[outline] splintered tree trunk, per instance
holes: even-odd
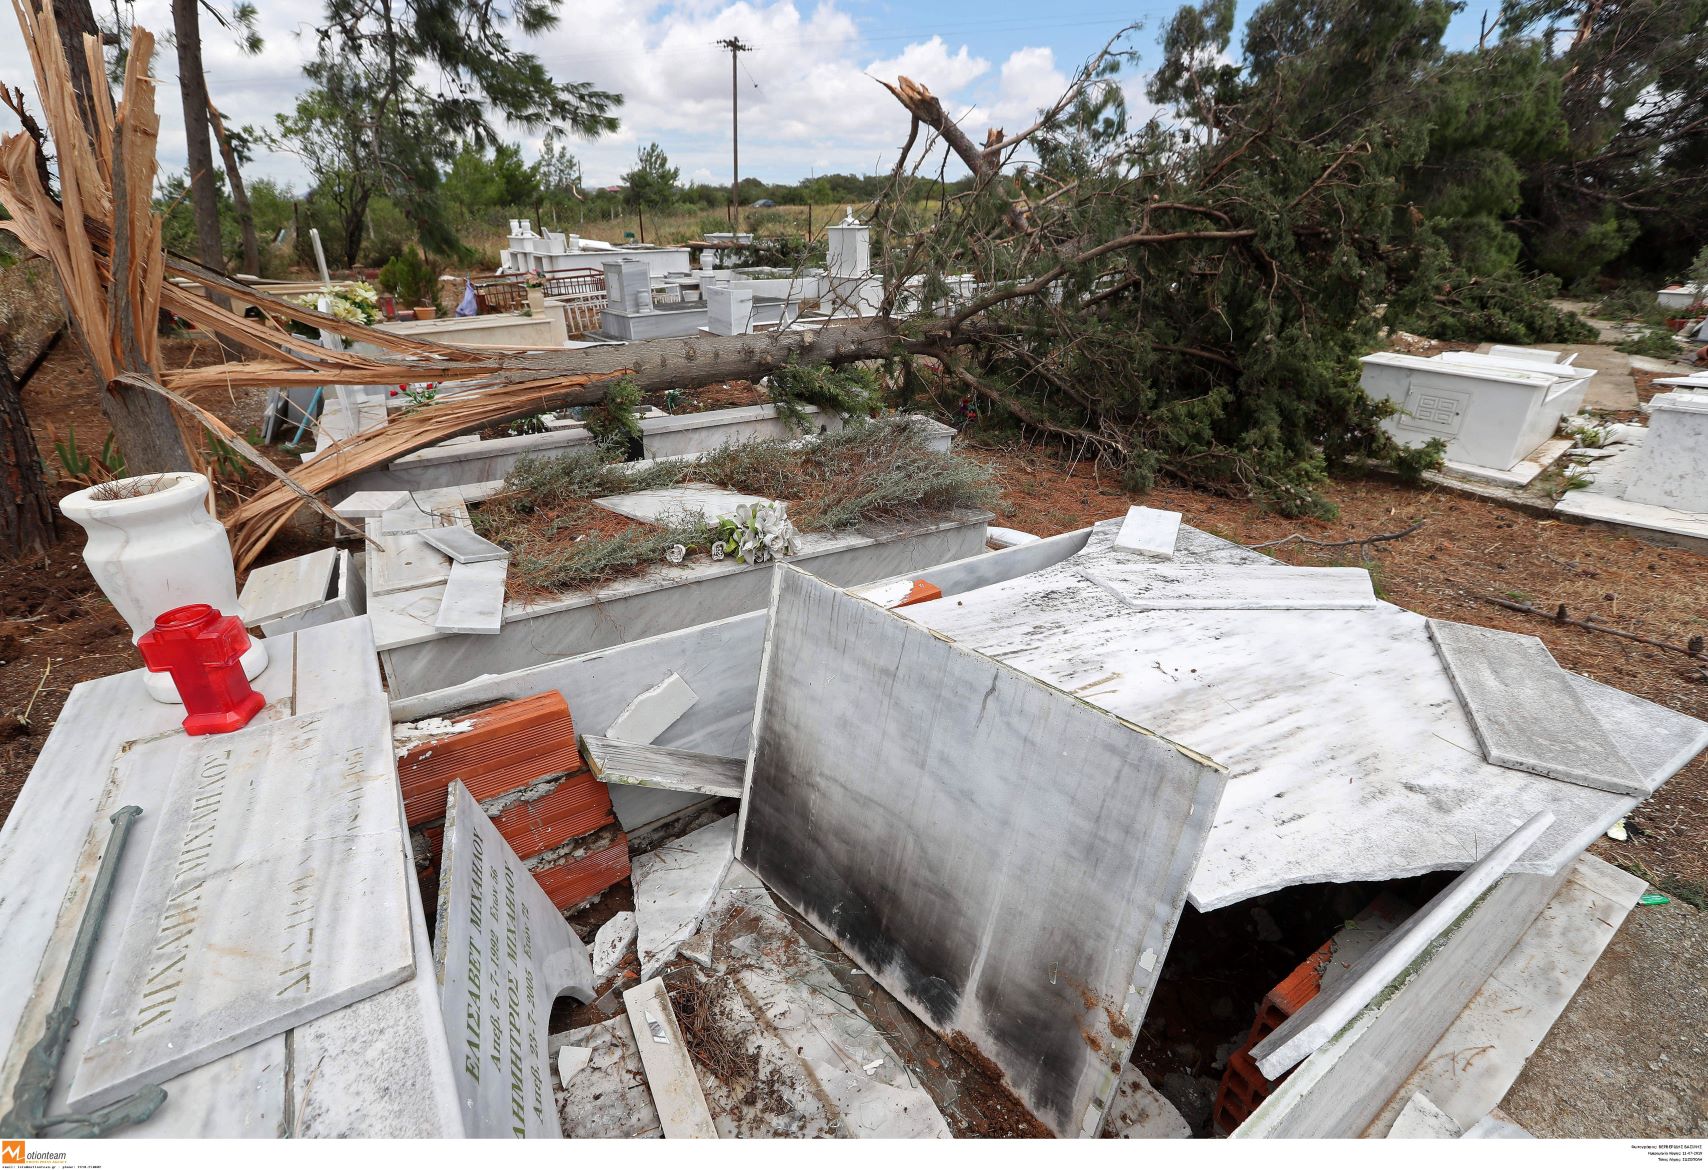
[[[20,389],[5,360],[0,359],[0,558],[11,559],[39,554],[55,541],[53,508],[35,440],[22,407]]]
[[[100,36],[89,0],[53,0],[51,5],[59,37],[65,52],[72,88],[76,96],[78,110],[85,128],[94,136],[96,124],[90,100],[93,85],[107,85],[106,77],[92,78],[89,72],[83,39],[85,35]]]
[[[179,65],[179,80],[185,124],[187,165],[190,173],[191,200],[197,232],[198,258],[202,264],[221,273],[225,272],[217,193],[207,112],[209,105],[202,66],[198,0],[173,0],[172,7]]]
[[[238,218],[242,240],[242,271],[249,275],[260,276],[261,261],[257,234],[252,210],[241,175],[237,155],[219,113],[210,100],[207,107],[211,127],[217,140],[230,187],[233,204]]]

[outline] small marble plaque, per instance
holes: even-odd
[[[118,941],[98,952],[94,978],[84,993],[90,1031],[68,1097],[74,1113],[93,1109],[400,983],[414,970],[404,838],[385,702],[381,696],[209,738],[174,736],[136,742],[120,760],[118,768],[159,770],[172,776],[164,803],[143,813],[156,821],[138,885],[124,921],[105,924]]]
[[[554,1099],[546,1039],[551,1006],[559,994],[570,994],[584,1001],[593,998],[593,973],[587,950],[525,866],[459,780],[452,782],[447,806],[434,956],[444,1019],[468,1137],[562,1137]]]

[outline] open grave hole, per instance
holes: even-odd
[[[1179,1111],[1198,1137],[1225,1136],[1216,1123],[1227,1119],[1215,1106],[1231,1056],[1246,1046],[1267,995],[1374,905],[1402,921],[1454,879],[1452,873],[1432,873],[1395,881],[1315,884],[1291,887],[1206,913],[1187,905],[1180,920],[1143,1023],[1138,1031],[1130,1061]],[[1348,949],[1333,956],[1317,974],[1332,984],[1362,952]]]

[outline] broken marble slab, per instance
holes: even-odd
[[[1115,538],[1114,547],[1121,552],[1136,553],[1172,561],[1182,517],[1179,512],[1132,506],[1128,511]]]
[[[554,1103],[546,1038],[552,1003],[566,993],[584,1002],[594,998],[593,974],[586,948],[460,780],[451,782],[444,831],[434,953],[443,1018],[462,1103],[466,1133],[472,1137],[562,1137]]]
[[[643,744],[651,744],[688,711],[698,700],[697,694],[677,673],[671,672],[658,684],[636,696],[607,728],[606,734],[609,738]]]
[[[593,1051],[589,1048],[565,1044],[556,1052],[555,1063],[560,1087],[567,1087],[573,1080],[575,1075],[587,1067],[591,1062]]]
[[[746,760],[589,735],[580,737],[581,753],[594,775],[604,783],[635,786],[741,799]]]
[[[491,561],[508,561],[510,554],[506,549],[482,537],[471,528],[461,525],[420,529],[422,539],[460,564],[481,563]]]
[[[434,621],[434,628],[441,633],[454,634],[496,635],[503,629],[505,594],[508,560],[453,563]]]
[[[1552,823],[1554,815],[1544,810],[1531,816],[1475,864],[1463,872],[1419,911],[1370,949],[1332,990],[1322,992],[1252,1048],[1250,1055],[1264,1076],[1273,1081],[1327,1043],[1433,946],[1438,937],[1475,906],[1478,900],[1511,869]]]
[[[361,490],[348,495],[333,508],[336,514],[347,519],[360,520],[379,517],[388,510],[408,498],[409,493],[401,490]]]
[[[654,978],[624,992],[623,997],[631,1028],[665,1137],[675,1139],[714,1139],[719,1137],[663,981]]]
[[[1190,1126],[1173,1103],[1153,1086],[1142,1072],[1130,1062],[1123,1067],[1114,1098],[1106,1117],[1102,1137],[1120,1139],[1187,1139],[1193,1136]]]
[[[338,565],[339,549],[327,547],[305,555],[253,569],[247,578],[239,598],[239,607],[245,626],[259,626],[299,615],[326,602],[330,595]]]
[[[372,597],[424,588],[445,583],[448,579],[451,560],[430,546],[415,532],[381,533],[379,520],[368,520],[368,537],[378,540],[380,548],[369,548],[367,558],[370,605]]]
[[[591,959],[595,984],[600,984],[616,970],[637,939],[636,915],[629,911],[619,911],[604,923],[596,933],[591,954]]]
[[[733,517],[737,509],[744,506],[773,505],[780,502],[767,498],[731,491],[706,484],[689,483],[668,487],[599,497],[594,503],[620,515],[647,523],[659,523],[672,519],[703,516],[706,522],[714,524],[721,519]]]
[[[108,975],[84,991],[88,1028],[68,1100],[73,1112],[91,1110],[398,984],[414,970],[406,870],[384,700],[378,695],[333,708],[213,737],[170,736],[137,742],[119,758],[119,773],[154,770],[173,776],[163,804],[144,813],[155,820],[153,838],[124,922],[108,923],[92,969]]]
[[[1096,1136],[1115,1090],[1122,1050],[1142,1022],[1226,781],[1221,768],[1203,757],[936,634],[902,615],[956,598],[889,612],[783,564],[776,568],[738,855],[771,889],[937,1033],[972,1045],[997,1068],[1037,1119],[1059,1135]]]
[[[572,1139],[661,1138],[663,1131],[633,1031],[625,1013],[608,1020],[551,1037],[549,1043],[555,1050],[563,1046],[576,1046],[591,1052],[589,1064],[560,1089],[558,1111],[564,1137]]]
[[[381,530],[388,534],[413,532],[450,525],[469,526],[470,518],[466,500],[458,488],[450,487],[408,493],[380,515]]]
[[[1506,631],[1432,619],[1427,628],[1488,762],[1601,790],[1628,795],[1647,795],[1651,786],[1634,769],[1539,639]]]
[[[737,818],[728,816],[632,860],[632,878],[642,979],[651,979],[674,956],[680,944],[698,932],[732,860]]]
[[[1358,568],[1327,568],[1284,566],[1179,565],[1123,560],[1107,556],[1074,564],[1078,574],[1136,610],[1322,610],[1373,609],[1381,603],[1374,593],[1368,571]]]
[[[1421,1139],[1456,1140],[1464,1136],[1460,1126],[1421,1091],[1413,1094],[1401,1110],[1387,1136],[1392,1139],[1415,1140]]]

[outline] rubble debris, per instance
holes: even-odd
[[[570,1139],[604,1139],[659,1138],[664,1136],[658,1110],[650,1090],[628,1015],[620,1013],[610,1019],[550,1037],[548,1047],[575,1046],[590,1052],[589,1065],[558,1091],[557,1106],[563,1136]]]
[[[1129,1063],[1124,1066],[1100,1137],[1123,1139],[1187,1139],[1193,1136],[1192,1128],[1170,1100],[1152,1086],[1141,1071]]]
[[[561,1087],[567,1087],[576,1075],[590,1064],[594,1051],[590,1048],[566,1044],[557,1050],[555,1064],[558,1074],[558,1082]]]
[[[1368,953],[1333,994],[1316,996],[1253,1048],[1251,1054],[1264,1076],[1273,1080],[1303,1060],[1342,1029],[1433,944],[1437,937],[1471,908],[1486,891],[1509,872],[1554,821],[1553,814],[1545,810],[1533,814],[1481,860],[1461,874],[1420,911]]]
[[[737,818],[730,815],[634,859],[631,877],[634,888],[641,978],[652,979],[675,954],[680,944],[698,932],[732,860]]]
[[[592,962],[595,981],[601,985],[617,969],[625,956],[634,945],[637,937],[636,918],[632,911],[619,911],[604,923],[596,933],[592,950]]]
[[[583,757],[596,777],[607,784],[619,784],[740,799],[742,795],[746,760],[678,749],[657,747],[596,736],[582,736],[580,744]]]
[[[624,1001],[649,1088],[666,1138],[718,1138],[699,1080],[696,1075],[663,982],[654,978],[624,993]]]

